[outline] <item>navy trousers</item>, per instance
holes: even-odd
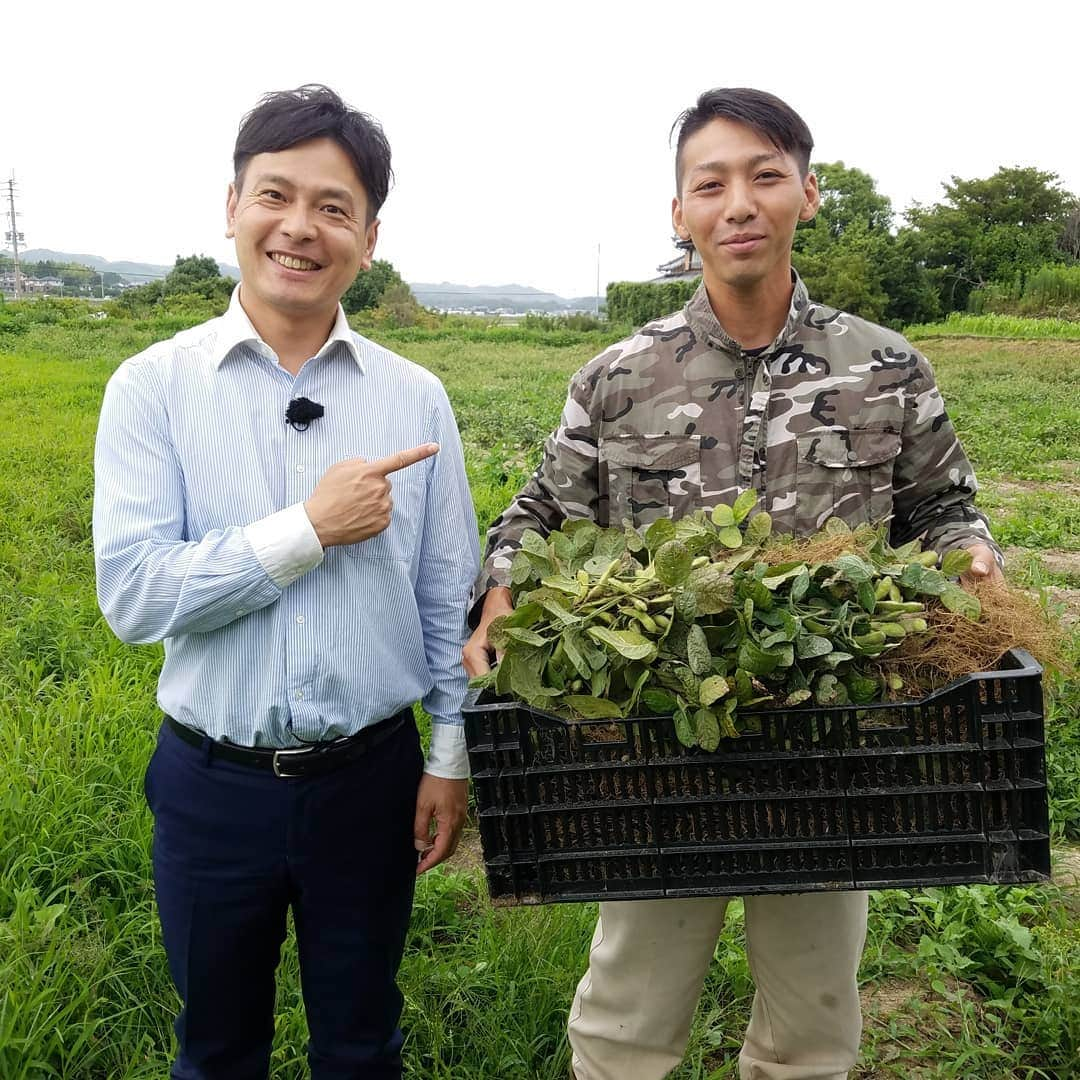
[[[293,911],[309,1037],[308,1053],[313,1080],[397,1080],[402,1076],[400,1016],[402,998],[395,981],[409,922],[417,858],[412,836],[416,793],[422,770],[422,757],[415,725],[409,723],[354,762],[329,774],[306,779],[279,779],[270,773],[213,758],[209,740],[201,747],[189,745],[164,726],[146,774],[145,792],[154,817],[153,870],[165,950],[183,1008],[174,1024],[180,1048],[171,1073],[173,1080],[266,1080],[274,1030],[275,975],[290,905]]]

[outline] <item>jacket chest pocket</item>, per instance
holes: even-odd
[[[621,435],[599,439],[600,524],[616,526],[627,520],[636,526],[646,525],[661,517],[680,518],[700,503],[702,489],[699,436]]]
[[[819,530],[830,517],[839,517],[852,526],[868,522],[874,523],[891,519],[893,512],[893,471],[895,459],[901,450],[901,436],[896,432],[885,430],[831,429],[797,436],[797,449],[795,527],[798,534],[806,534]]]

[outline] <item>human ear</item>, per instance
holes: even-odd
[[[817,177],[813,172],[808,172],[803,184],[804,201],[799,213],[799,221],[810,221],[816,214],[820,206],[820,192]]]
[[[226,230],[225,234],[226,238],[234,238],[235,234],[235,217],[238,198],[238,193],[234,183],[228,185],[226,209]]]

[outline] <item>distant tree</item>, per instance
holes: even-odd
[[[795,249],[799,250],[810,241],[814,233],[820,241],[823,230],[833,240],[839,240],[851,227],[860,228],[865,232],[879,235],[888,234],[892,226],[893,212],[890,199],[876,191],[876,183],[870,175],[856,168],[848,167],[840,161],[832,163],[814,163],[813,170],[818,178],[821,197],[821,204],[817,215],[810,222],[802,223],[796,232]]]
[[[352,284],[342,298],[342,305],[347,314],[351,314],[378,306],[388,289],[399,286],[405,289],[415,306],[416,302],[407,285],[390,262],[385,260],[374,260],[369,270],[359,272]]]
[[[1070,212],[1058,240],[1058,246],[1070,260],[1080,261],[1080,204]]]
[[[965,309],[970,292],[994,282],[1011,281],[1061,257],[1058,242],[1077,203],[1076,197],[1061,187],[1056,174],[1031,167],[1002,168],[989,178],[964,180],[954,175],[945,187],[945,200],[930,207],[914,206],[906,214],[908,221],[919,233],[926,267],[939,271],[939,296],[943,310]]]
[[[198,292],[197,286],[204,282],[215,281],[221,277],[216,260],[208,256],[192,255],[184,258],[178,255],[174,265],[165,279],[165,290],[166,294]]]

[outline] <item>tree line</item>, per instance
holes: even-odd
[[[1062,187],[1056,174],[1031,167],[1001,168],[989,178],[964,180],[954,175],[944,186],[944,198],[933,206],[912,205],[897,228],[892,203],[868,173],[840,162],[814,164],[822,195],[818,216],[796,229],[792,259],[814,299],[877,322],[897,327],[936,320],[951,311],[1022,310],[1026,296],[1032,300],[1025,310],[1036,309],[1051,296],[1058,302],[1048,314],[1080,314],[1080,200]],[[608,286],[608,317],[637,324],[672,310],[685,300],[687,282],[653,284],[617,283]]]

